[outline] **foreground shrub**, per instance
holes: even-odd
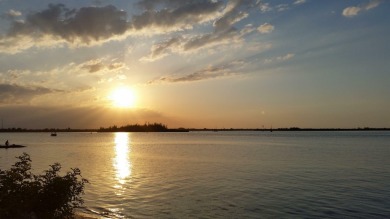
[[[31,173],[31,161],[30,157],[26,152],[16,158],[20,159],[8,170],[0,170],[0,218],[38,218],[42,219],[49,218],[72,218],[74,208],[81,206],[83,203],[82,195],[84,194],[84,185],[89,182],[81,176],[81,172],[78,168],[72,169],[63,176],[58,175],[62,166],[58,163],[50,165],[50,169],[46,170],[42,175],[35,175]]]

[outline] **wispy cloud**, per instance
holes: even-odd
[[[292,4],[298,5],[296,4],[301,4],[306,3],[306,0],[297,0]]]
[[[277,61],[286,61],[291,59],[296,56],[295,55],[295,54],[292,53],[288,53],[288,54],[281,56],[276,57],[267,59],[265,59],[264,63],[267,64]]]
[[[278,12],[286,11],[286,10],[290,9],[290,8],[289,4],[280,4],[275,7]]]
[[[282,12],[290,9],[294,7],[295,6],[301,5],[307,2],[307,0],[296,0],[292,3],[283,3],[272,6],[268,3],[267,2],[259,1],[258,4],[260,11],[264,13],[266,12],[273,11]],[[271,0],[270,2],[272,2]]]
[[[238,75],[238,69],[242,68],[245,64],[245,62],[241,61],[235,61],[233,62],[216,66],[210,66],[206,68],[199,70],[189,74],[170,75],[161,77],[155,80],[149,81],[149,84],[164,83],[171,83],[188,82],[192,82],[206,80],[215,79],[219,78],[232,77]]]
[[[230,1],[219,15],[219,17],[214,21],[213,25],[214,29],[213,32],[197,35],[177,36],[156,44],[152,46],[150,54],[141,58],[140,61],[154,61],[162,58],[171,53],[187,53],[199,50],[200,49],[208,48],[220,45],[231,44],[236,44],[242,41],[244,36],[254,31],[256,29],[251,25],[249,24],[245,26],[240,30],[233,26],[248,16],[248,11],[258,4],[248,0],[242,0],[240,1]]]
[[[21,12],[16,10],[10,9],[11,10],[7,11],[6,15],[11,18],[13,18],[17,17],[22,16],[22,13]]]
[[[346,17],[353,17],[358,15],[361,11],[365,11],[370,10],[378,6],[381,2],[381,0],[370,0],[368,3],[356,6],[354,6],[348,7],[343,10],[342,15]]]
[[[58,90],[49,89],[44,87],[30,86],[32,87],[18,85],[16,84],[0,84],[0,104],[24,104],[28,103],[31,99],[37,96],[46,94],[54,92],[58,92]]]
[[[159,33],[163,33],[169,31],[175,31],[187,29],[192,29],[195,25],[204,23],[215,19],[219,16],[220,10],[222,10],[224,5],[223,1],[205,0],[201,1],[181,0],[183,1],[171,0],[157,0],[153,1],[147,0],[143,0],[137,3],[145,11],[138,15],[133,16],[130,26],[134,31],[142,31],[151,34],[158,32]],[[165,6],[160,9],[156,8],[162,5]]]
[[[90,60],[83,63],[78,66],[80,69],[81,70],[85,70],[89,73],[95,73],[103,71],[108,71],[119,70],[125,67],[125,64],[122,62],[118,62],[114,60],[94,59],[95,60]]]
[[[263,33],[270,33],[274,30],[274,26],[268,23],[265,23],[261,25],[257,28],[258,32]]]
[[[107,56],[102,58],[85,60],[77,63],[73,62],[47,69],[37,69],[33,70],[29,69],[17,68],[9,70],[4,72],[0,72],[0,84],[10,84],[19,88],[31,88],[33,94],[37,89],[34,88],[46,88],[50,90],[61,90],[65,92],[72,92],[81,88],[89,87],[96,83],[108,82],[112,81],[123,80],[124,78],[123,72],[128,68],[126,64],[118,59]]]
[[[256,29],[249,25],[239,31],[234,28],[227,30],[219,32],[215,32],[201,35],[191,36],[184,36],[174,37],[163,42],[158,43],[152,46],[151,51],[149,54],[141,58],[140,61],[146,62],[150,62],[155,61],[173,53],[183,54],[188,53],[195,52],[199,50],[204,49],[211,48],[216,46],[232,44],[233,45],[238,45],[243,41],[243,37],[248,34],[254,31]]]
[[[281,56],[277,57],[277,60],[279,60],[283,61],[288,60],[294,57],[296,55],[294,54],[291,53],[287,54],[285,56]]]
[[[182,46],[184,39],[185,38],[178,36],[180,37],[174,37],[166,41],[161,42],[156,44],[152,46],[151,51],[149,55],[141,58],[140,60],[144,62],[149,62],[157,60],[162,58],[169,54],[168,53],[168,52],[173,50],[178,49]]]
[[[259,8],[261,12],[265,13],[266,12],[272,11],[272,8],[269,3],[261,2],[259,4]]]

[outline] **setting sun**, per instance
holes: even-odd
[[[109,97],[109,98],[112,102],[112,104],[116,107],[130,108],[135,106],[136,97],[135,92],[131,89],[127,87],[119,87],[112,91]]]

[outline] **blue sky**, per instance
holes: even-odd
[[[0,114],[6,127],[41,128],[95,128],[102,126],[150,122],[164,122],[170,127],[224,128],[291,127],[390,127],[390,116],[387,111],[390,107],[390,74],[389,70],[390,44],[387,39],[390,34],[390,2],[377,0],[331,0],[325,1],[303,0],[258,1],[250,0],[195,0],[73,1],[44,1],[0,0]],[[131,88],[136,100],[132,106],[123,108],[113,105],[110,95],[112,91],[121,87]]]

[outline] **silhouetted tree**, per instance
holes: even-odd
[[[31,161],[30,157],[26,152],[16,158],[20,159],[8,170],[0,170],[0,218],[40,218],[44,219],[55,218],[73,218],[73,209],[83,204],[82,194],[84,194],[84,185],[89,182],[81,176],[81,172],[78,168],[72,169],[63,176],[59,176],[61,165],[57,163],[50,165],[50,169],[45,171],[43,175],[35,175],[31,173]]]
[[[161,132],[168,131],[168,129],[166,125],[159,123],[146,123],[143,125],[135,124],[131,125],[127,125],[119,127],[115,126],[116,125],[106,128],[101,127],[99,130],[101,132],[114,132],[118,131],[123,132]]]

